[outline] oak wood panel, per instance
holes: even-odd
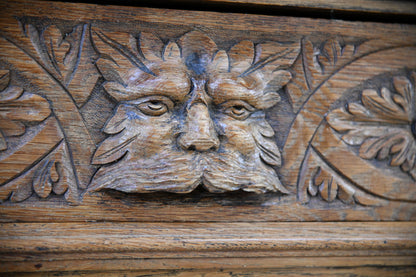
[[[414,25],[369,23],[314,19],[62,3],[19,0],[0,4],[0,271],[9,273],[28,272],[88,276],[100,273],[175,276],[303,275],[324,273],[323,268],[331,268],[333,274],[343,276],[351,272],[363,275],[414,275],[416,260],[416,107],[416,29]]]
[[[362,0],[343,2],[328,0],[309,1],[293,0],[275,1],[277,0],[208,0],[205,2],[228,3],[250,4],[254,5],[275,6],[285,7],[308,8],[331,9],[345,11],[362,12],[387,13],[410,14],[416,14],[416,8],[415,4],[408,1],[391,1],[369,0]]]
[[[172,270],[165,271],[161,270],[141,271],[129,271],[95,272],[77,271],[79,272],[53,272],[33,273],[5,273],[5,276],[57,276],[116,276],[141,276],[146,277],[150,276],[175,277],[201,277],[210,276],[228,277],[235,276],[239,277],[248,276],[288,276],[292,277],[299,276],[351,276],[351,274],[362,276],[372,276],[376,277],[381,275],[384,276],[414,276],[414,267],[398,267],[379,266],[375,267],[338,268],[331,268],[329,271],[328,268],[301,268],[253,270],[252,269],[244,270],[235,269],[231,270],[180,270],[182,271]]]
[[[346,130],[368,144],[370,140],[365,129],[374,127],[361,123],[358,129],[353,126],[357,122],[366,122],[366,118],[349,118],[340,125],[337,120],[343,118],[341,100],[352,107],[359,107],[355,101],[385,101],[383,97],[406,97],[399,94],[408,83],[412,87],[412,77],[406,77],[406,70],[416,67],[415,53],[416,29],[411,25],[385,24],[246,15],[211,13],[86,5],[80,7],[73,4],[19,1],[14,3],[2,3],[2,54],[10,67],[20,69],[15,72],[4,71],[4,79],[19,85],[24,94],[38,99],[38,109],[43,109],[41,103],[54,103],[49,117],[40,124],[33,118],[35,137],[14,155],[13,149],[6,153],[2,168],[2,200],[0,220],[4,222],[21,221],[45,222],[50,221],[226,221],[264,221],[413,220],[415,216],[414,191],[411,162],[414,150],[412,138],[400,151],[407,156],[389,164],[370,154],[389,147],[389,141],[385,146],[369,147],[367,153],[356,153],[365,146],[342,137]],[[128,142],[130,131],[114,135],[115,129],[111,124],[123,118],[124,105],[111,100],[120,96],[104,84],[100,72],[106,76],[103,58],[91,63],[87,58],[96,59],[97,52],[111,55],[108,42],[118,38],[122,44],[128,36],[139,32],[156,32],[166,41],[175,39],[184,41],[188,38],[205,40],[205,50],[219,47],[231,56],[256,50],[251,45],[267,45],[272,54],[281,41],[290,42],[291,51],[300,55],[284,59],[291,72],[282,69],[278,86],[283,101],[267,111],[262,135],[256,135],[256,141],[262,141],[261,160],[274,164],[278,176],[272,174],[274,186],[270,186],[276,193],[256,194],[233,192],[222,195],[210,193],[201,188],[187,195],[175,195],[164,193],[128,195],[116,192],[95,192],[91,190],[115,185],[98,181],[87,190],[93,173],[100,168],[94,178],[101,180],[117,173],[105,174],[104,168],[112,168],[111,164],[125,152],[116,150],[117,139]],[[64,29],[72,30],[65,43],[75,49],[81,47],[79,36],[85,38],[79,68],[67,66],[57,61],[50,63],[48,55],[64,54],[66,48],[58,47],[50,50],[45,42],[49,39],[58,41]],[[412,122],[379,118],[380,126],[376,131],[381,134],[394,123],[398,122],[399,129],[394,129],[407,139],[411,134]],[[50,173],[52,182],[42,185],[41,178],[29,180],[41,171]],[[182,175],[191,184],[186,186],[186,192],[193,190],[194,183],[189,181],[198,176],[190,170]],[[228,171],[210,178],[218,183],[226,182]],[[366,83],[379,86],[369,94],[364,94]],[[96,158],[107,151],[115,151],[111,158]],[[373,106],[363,105],[369,115],[375,112]],[[44,160],[59,159],[52,168]],[[132,143],[130,148],[122,147],[123,151],[142,148]],[[66,181],[53,184],[61,174]],[[49,153],[36,146],[39,142],[45,149],[52,148]],[[225,190],[226,184],[217,184],[215,188]],[[128,192],[144,192],[136,186]],[[239,47],[247,47],[251,51],[240,52]],[[381,97],[377,96],[379,90],[388,91]],[[404,106],[395,102],[394,107],[399,110]],[[6,87],[4,91],[13,91],[14,86]],[[123,56],[117,56],[117,62],[122,63]],[[181,45],[181,49],[189,49],[190,45]],[[397,157],[396,152],[383,155]],[[69,53],[71,58],[82,52]],[[126,22],[119,21],[119,17],[128,18]],[[329,186],[331,178],[336,181],[333,186]],[[411,99],[405,106],[412,108]],[[161,190],[173,191],[162,185]],[[150,170],[145,175],[158,174]],[[58,164],[65,164],[64,172]],[[59,67],[63,74],[55,73]],[[271,137],[275,133],[275,146]],[[344,163],[344,156],[351,162]],[[283,93],[280,88],[286,84]]]

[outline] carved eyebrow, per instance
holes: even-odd
[[[212,90],[212,87],[209,86],[209,94],[212,98],[215,104],[218,105],[225,102],[232,100],[241,100],[246,102],[256,108],[261,109],[263,105],[262,98],[264,94],[262,90],[250,89],[252,90],[246,88],[240,84],[236,83],[228,82],[222,82]]]
[[[170,98],[175,101],[183,101],[187,96],[191,86],[190,82],[185,82],[182,80],[160,80],[162,81],[156,80],[150,80],[147,82],[145,82],[139,85],[140,90],[137,90],[137,94],[141,97],[155,95],[161,95],[166,96]]]

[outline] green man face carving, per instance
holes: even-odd
[[[244,41],[237,44],[228,51],[220,50],[210,38],[199,32],[189,32],[176,41],[165,45],[153,35],[142,33],[138,39],[139,49],[130,48],[101,33],[96,34],[96,45],[102,56],[96,64],[107,80],[103,88],[119,102],[113,114],[106,124],[104,130],[110,136],[98,146],[92,162],[101,166],[93,178],[89,190],[113,189],[125,192],[147,192],[164,191],[187,194],[202,184],[208,191],[217,193],[238,190],[260,193],[271,191],[288,192],[281,183],[273,167],[281,165],[280,151],[274,141],[274,131],[265,118],[265,110],[276,104],[280,98],[278,92],[290,79],[291,75],[287,68],[298,55],[298,46],[293,44],[268,43],[255,45],[250,41]]]

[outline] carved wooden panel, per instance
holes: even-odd
[[[12,272],[15,251],[7,239],[14,230],[23,238],[27,229],[43,230],[37,222],[52,222],[80,228],[77,222],[189,222],[263,222],[262,228],[269,228],[267,222],[332,221],[414,221],[416,216],[416,31],[415,25],[385,24],[168,10],[22,1],[0,2],[0,219],[5,240],[0,248]],[[409,243],[388,245],[392,253],[402,247],[405,255],[414,254],[414,238],[411,231],[414,224],[397,229]],[[24,253],[43,252],[33,236],[32,247]],[[61,225],[50,225],[45,228],[59,234]],[[265,243],[265,251],[277,251],[276,245]],[[55,244],[52,252],[71,251]],[[116,251],[151,251],[126,247]],[[162,232],[168,227],[146,224]],[[168,252],[179,248],[172,239]],[[381,249],[381,235],[373,244]],[[208,224],[206,228],[218,230],[219,226]],[[320,228],[304,231],[310,236]],[[106,252],[104,247],[86,251]],[[185,247],[180,251],[203,251]],[[296,245],[289,245],[287,251],[295,251]],[[255,230],[242,236],[256,236]],[[239,229],[232,224],[226,231]],[[413,263],[415,259],[409,258],[405,265]],[[273,234],[282,231],[276,225]],[[174,224],[171,230],[182,230]],[[28,249],[24,242],[19,249]],[[375,224],[371,234],[377,234]],[[55,265],[49,270],[60,270]],[[383,229],[382,234],[393,233]],[[287,242],[295,238],[288,235]]]
[[[172,12],[173,20],[148,18],[149,10],[138,10],[136,15],[121,22],[104,21],[88,14],[88,9],[78,12],[85,15],[76,21],[34,10],[22,11],[24,3],[3,4],[1,43],[1,124],[0,151],[2,220],[42,220],[47,217],[63,220],[73,220],[81,215],[90,220],[119,218],[123,216],[145,220],[156,215],[161,220],[220,220],[218,214],[244,212],[243,218],[253,220],[414,220],[416,209],[416,119],[414,26],[405,26],[318,22],[313,24],[326,27],[319,33],[310,30],[311,20],[297,20],[295,30],[290,19],[280,19],[283,25],[269,17],[264,24],[256,23],[246,30],[248,23],[220,27],[205,16],[199,16],[204,26],[192,21],[185,25],[178,23],[180,12]],[[163,212],[166,207],[182,209],[180,217]],[[39,209],[36,215],[25,213],[27,207]],[[238,215],[224,220],[242,220]],[[81,214],[87,206],[91,214]],[[168,205],[160,207],[160,198]],[[64,217],[55,217],[65,211]]]

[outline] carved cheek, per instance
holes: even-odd
[[[165,116],[161,117],[149,117],[145,119],[138,120],[134,123],[136,131],[138,135],[135,143],[134,152],[138,154],[143,158],[159,153],[164,149],[172,147],[172,135],[176,124],[171,120],[170,116]]]
[[[250,156],[256,154],[256,147],[255,142],[251,133],[251,129],[249,125],[248,126],[249,121],[242,121],[229,118],[222,118],[220,121],[220,125],[226,138],[224,142],[224,148],[228,150],[232,150],[237,151],[246,156]]]

